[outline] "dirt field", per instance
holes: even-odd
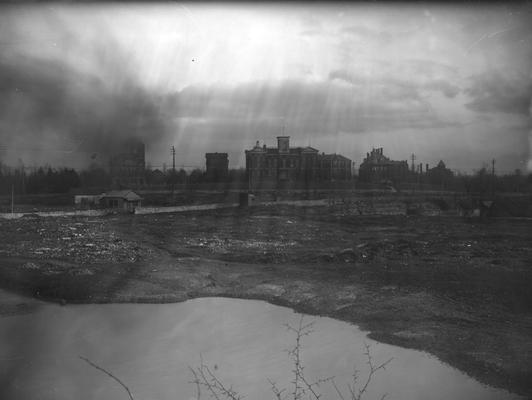
[[[396,216],[349,216],[328,207],[253,207],[181,214],[119,215],[97,218],[40,218],[24,217],[18,220],[0,220],[0,284],[2,289],[36,298],[64,302],[169,302],[204,296],[226,296],[261,299],[316,315],[325,315],[355,323],[371,332],[371,337],[381,341],[428,351],[483,382],[529,396],[532,390],[532,221],[524,219],[496,219],[477,221],[456,217]],[[36,306],[35,300],[21,300],[2,295],[0,313],[31,312]]]

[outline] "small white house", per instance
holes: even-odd
[[[135,208],[141,206],[141,202],[142,198],[134,192],[130,190],[121,190],[119,191],[112,191],[104,193],[99,196],[99,204],[105,208],[120,208],[130,212],[134,212]]]

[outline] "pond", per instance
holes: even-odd
[[[46,400],[79,399],[128,399],[127,393],[117,382],[79,358],[84,357],[115,375],[128,386],[136,400],[195,399],[196,389],[190,367],[199,367],[202,361],[225,383],[247,399],[264,400],[274,399],[269,379],[281,388],[290,386],[292,363],[286,350],[294,346],[296,336],[285,325],[298,326],[301,316],[289,309],[258,301],[218,298],[203,298],[176,304],[154,304],[44,305],[37,313],[0,318],[0,398],[7,400],[42,399]],[[313,322],[312,334],[302,337],[301,356],[307,378],[312,381],[333,376],[339,388],[345,392],[355,367],[363,380],[368,372],[364,351],[366,343],[376,364],[394,358],[385,370],[378,371],[372,380],[366,399],[378,399],[386,393],[390,399],[515,399],[519,397],[502,390],[487,387],[425,353],[379,343],[369,339],[356,326],[329,318],[304,316],[303,323]],[[320,385],[324,400],[338,398],[331,384]],[[202,399],[210,398],[204,389]]]

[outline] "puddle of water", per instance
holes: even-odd
[[[78,358],[83,356],[116,375],[130,388],[136,400],[193,399],[196,393],[189,367],[199,367],[201,358],[226,383],[248,399],[263,400],[274,398],[268,379],[276,382],[279,387],[290,387],[292,365],[285,351],[295,345],[294,336],[283,324],[298,325],[301,316],[289,309],[258,301],[216,298],[206,298],[175,304],[146,304],[45,306],[34,314],[0,318],[0,398],[8,400],[43,399],[127,399],[127,393],[114,381]],[[311,380],[333,376],[341,389],[346,389],[355,365],[363,379],[367,373],[364,343],[371,345],[371,353],[376,363],[394,357],[388,368],[376,374],[365,399],[376,399],[388,392],[388,398],[397,400],[434,399],[514,399],[520,398],[504,391],[486,387],[425,353],[374,342],[355,326],[328,318],[306,316],[305,321],[314,321],[313,333],[303,339],[302,357],[306,376]],[[320,387],[324,400],[338,398],[332,387],[325,384]],[[204,390],[202,399],[210,398]]]

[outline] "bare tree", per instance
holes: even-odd
[[[369,370],[365,380],[359,383],[359,372],[355,369],[351,382],[347,384],[347,396],[342,392],[336,383],[334,376],[325,378],[321,378],[314,381],[309,380],[305,374],[305,369],[302,359],[302,339],[312,333],[314,322],[305,323],[302,315],[297,326],[286,325],[287,329],[295,334],[295,344],[287,352],[293,363],[291,389],[280,388],[275,381],[268,379],[275,400],[319,400],[323,398],[319,387],[329,383],[334,388],[339,400],[363,400],[376,373],[381,370],[385,370],[386,366],[391,362],[392,358],[380,364],[376,364],[371,355],[370,346],[366,343],[364,354],[367,359]],[[201,359],[201,367],[190,368],[195,378],[190,382],[196,384],[197,394],[197,400],[201,400],[201,389],[206,388],[211,397],[217,400],[240,400],[244,397],[235,392],[231,387],[227,388],[216,376]],[[386,398],[385,393],[380,400]]]
[[[391,362],[393,358],[391,358],[380,364],[375,364],[371,355],[370,346],[365,342],[365,354],[367,358],[367,363],[369,367],[369,371],[366,379],[358,389],[357,386],[359,377],[359,373],[355,368],[352,378],[352,382],[347,384],[347,388],[349,392],[349,399],[354,400],[362,400],[376,372],[380,370],[385,370],[387,365]],[[338,396],[342,400],[346,400],[345,396],[341,393],[334,379],[331,380]],[[380,399],[383,400],[388,394],[384,394]]]
[[[359,372],[355,369],[351,382],[347,384],[348,396],[342,392],[336,383],[334,376],[310,381],[305,374],[305,368],[302,361],[302,339],[313,332],[314,322],[305,323],[302,315],[297,326],[286,325],[287,329],[295,334],[295,344],[287,352],[293,363],[291,389],[279,388],[275,382],[268,379],[275,400],[319,400],[323,398],[319,387],[329,382],[335,390],[339,400],[363,400],[376,373],[380,370],[385,370],[386,366],[391,362],[392,358],[380,364],[376,364],[371,355],[370,346],[365,343],[364,355],[366,356],[369,369],[366,379],[359,384]],[[216,400],[241,400],[245,397],[234,390],[232,386],[225,385],[208,366],[200,355],[200,367],[189,368],[194,378],[190,383],[196,384],[196,399],[201,400],[202,389],[206,389],[210,397]],[[78,357],[94,368],[106,374],[122,386],[127,393],[130,400],[135,400],[129,388],[117,377],[106,369],[97,365],[85,357]],[[386,398],[385,393],[380,400]]]
[[[189,367],[194,377],[195,378],[190,382],[196,385],[197,400],[201,399],[201,387],[206,388],[212,398],[219,400],[223,399],[234,400],[241,400],[244,398],[233,390],[232,386],[226,387],[221,381],[203,361],[201,356],[201,363],[199,367],[193,368]]]

